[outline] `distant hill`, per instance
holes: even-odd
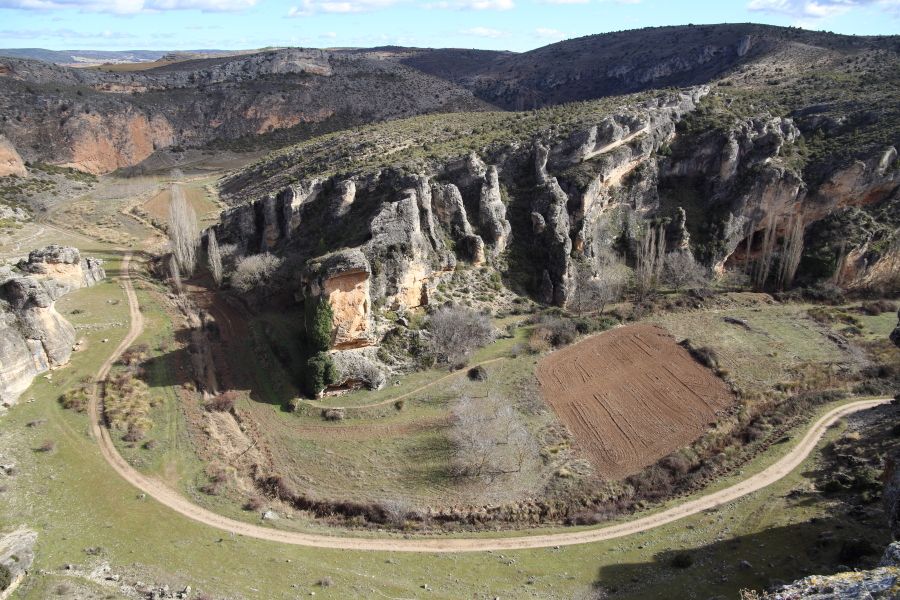
[[[220,50],[196,50],[175,52],[164,50],[136,50],[114,51],[82,50],[50,50],[39,48],[9,48],[0,50],[0,56],[5,57],[37,60],[62,65],[97,65],[105,63],[135,63],[156,61],[164,57],[179,56],[204,56],[212,54],[220,54],[224,52]]]

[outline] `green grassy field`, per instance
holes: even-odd
[[[670,313],[651,316],[648,320],[660,324],[672,333],[678,341],[688,338],[697,346],[709,346],[717,352],[721,366],[728,370],[729,375],[742,390],[759,392],[770,391],[776,384],[791,379],[791,370],[805,363],[829,363],[847,360],[846,354],[824,334],[824,328],[806,314],[808,306],[792,304],[777,304]],[[744,320],[750,329],[724,321],[726,317]]]
[[[656,598],[661,593],[683,598],[734,597],[740,587],[759,587],[816,571],[829,564],[829,556],[808,557],[807,546],[834,524],[829,515],[830,502],[816,494],[792,495],[794,489],[808,490],[815,457],[778,484],[716,510],[631,538],[590,545],[518,552],[452,555],[367,553],[290,547],[230,536],[193,523],[150,500],[140,500],[135,490],[117,478],[102,461],[87,434],[86,417],[60,409],[53,399],[56,390],[41,381],[31,390],[36,402],[19,405],[3,421],[3,447],[12,448],[22,475],[13,479],[0,508],[0,527],[7,529],[24,522],[39,532],[36,569],[18,596],[24,598],[45,598],[60,584],[71,580],[61,568],[67,562],[85,568],[106,561],[127,580],[157,581],[174,587],[188,585],[219,598],[292,598],[314,591],[318,597],[426,597],[423,585],[431,587],[427,597],[583,598],[598,579],[605,587],[628,589],[628,598]],[[698,555],[696,565],[683,571],[669,567],[664,559],[673,550],[688,550]],[[86,352],[72,362],[72,374],[87,372],[97,365]],[[37,453],[30,450],[47,437],[59,442],[53,454]],[[885,527],[873,525],[861,533],[882,544]],[[738,569],[739,560],[752,562],[754,570]],[[316,583],[327,576],[334,584],[324,589]],[[37,428],[24,427],[35,419],[47,419]],[[720,566],[730,575],[727,581],[720,581]],[[97,557],[85,553],[86,548],[99,548]]]
[[[236,537],[195,523],[140,495],[111,471],[89,437],[87,416],[60,408],[57,396],[94,372],[127,330],[127,306],[117,281],[119,255],[95,248],[85,253],[106,257],[110,281],[63,297],[57,308],[77,325],[88,343],[67,367],[38,380],[0,422],[0,454],[16,462],[19,475],[0,480],[0,531],[25,524],[39,532],[35,567],[16,598],[47,598],[77,590],[117,598],[119,591],[111,582],[86,582],[79,574],[106,562],[126,582],[151,581],[177,588],[189,585],[216,598],[293,598],[315,591],[317,597],[542,598],[587,598],[596,584],[630,598],[734,598],[743,587],[763,588],[777,581],[835,569],[838,547],[819,548],[816,542],[825,531],[865,538],[880,546],[887,543],[883,515],[874,514],[842,531],[833,513],[834,501],[815,492],[814,479],[819,459],[815,454],[800,469],[770,487],[722,507],[643,534],[603,543],[526,551],[450,555],[354,552],[294,547]],[[152,453],[119,445],[142,468],[226,514],[255,519],[224,499],[200,495],[195,488],[201,466],[193,452],[177,397],[164,385],[173,378],[164,361],[156,361],[150,374],[151,390],[161,396],[151,437],[159,442]],[[774,307],[774,313],[742,313],[755,326],[794,351],[828,359],[832,355],[811,340],[805,320],[796,329],[788,323],[798,318],[792,307]],[[360,421],[405,423],[441,412],[449,396],[480,385],[460,377],[458,382],[411,398],[401,411]],[[386,469],[407,449],[398,441],[376,448],[354,441],[328,441],[350,461],[384,451],[378,479],[385,484],[427,488],[434,483],[427,476],[412,482]],[[170,321],[150,290],[137,288],[148,327],[141,339],[156,357],[172,334]],[[331,485],[324,448],[296,437],[286,446],[288,453],[322,471],[316,487]],[[513,386],[533,357],[519,357],[490,365],[489,386]],[[731,484],[775,461],[791,444],[778,444],[738,472],[715,483],[708,491]],[[277,406],[259,404],[284,426],[323,425],[321,420],[282,412]],[[472,361],[504,355],[515,340],[502,340]],[[669,564],[673,553],[685,551],[695,559],[692,567],[678,570]],[[33,451],[47,439],[57,443],[52,453]],[[701,315],[671,315],[688,327]],[[871,318],[872,334],[886,326],[886,319]],[[764,355],[765,343],[761,340],[749,350]],[[829,433],[830,440],[842,434],[839,426]],[[341,485],[361,486],[349,476]],[[66,563],[78,566],[73,572],[62,569]],[[740,568],[740,561],[748,561],[753,568]],[[722,332],[721,339],[739,346]]]

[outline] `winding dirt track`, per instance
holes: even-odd
[[[195,505],[165,484],[135,470],[118,453],[101,418],[99,403],[99,382],[104,380],[116,359],[133,343],[143,330],[143,319],[131,282],[129,268],[131,253],[123,258],[121,281],[125,289],[131,316],[130,331],[96,373],[95,391],[89,407],[90,429],[93,437],[98,441],[101,453],[113,469],[124,479],[165,506],[192,520],[227,532],[264,540],[302,546],[337,549],[372,551],[455,553],[459,552],[513,550],[583,544],[617,538],[649,530],[721,505],[763,488],[783,478],[800,465],[813,450],[829,426],[844,416],[890,402],[886,399],[856,401],[832,410],[816,421],[808,430],[799,443],[773,465],[735,485],[656,513],[611,526],[577,531],[498,538],[364,538],[321,535],[277,530],[227,518]]]

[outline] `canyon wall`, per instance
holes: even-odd
[[[26,390],[37,375],[66,364],[71,356],[76,340],[75,328],[55,309],[55,301],[63,295],[79,288],[93,285],[106,278],[100,260],[82,257],[77,249],[52,245],[30,253],[28,259],[19,263],[15,270],[9,269],[0,274],[0,403],[11,404]]]
[[[203,146],[214,141],[239,150],[256,148],[254,137],[285,130],[286,141],[367,123],[440,111],[483,110],[490,107],[470,92],[454,84],[391,61],[356,53],[292,48],[239,56],[192,60],[133,72],[110,72],[99,69],[74,69],[31,60],[0,58],[0,136],[5,136],[25,161],[54,163],[99,175],[138,164],[158,150]],[[13,155],[0,140],[0,177],[8,169],[6,157]]]
[[[851,161],[817,184],[808,183],[796,163],[795,150],[802,133],[792,119],[767,115],[735,120],[727,127],[693,129],[687,121],[711,90],[703,85],[680,92],[666,93],[587,118],[570,130],[553,126],[509,142],[413,165],[401,163],[337,175],[306,176],[292,168],[292,160],[303,160],[303,154],[279,154],[227,180],[223,186],[230,201],[251,200],[224,212],[216,233],[222,242],[236,244],[241,254],[273,252],[284,256],[287,287],[299,299],[327,296],[335,313],[335,344],[348,349],[373,343],[371,311],[377,304],[400,310],[428,304],[430,290],[460,262],[499,270],[526,292],[545,304],[565,306],[574,293],[576,264],[590,264],[597,270],[616,256],[629,256],[650,225],[663,224],[669,250],[691,250],[702,263],[721,273],[728,264],[743,270],[748,239],[773,223],[780,237],[791,218],[800,218],[805,228],[848,207],[889,207],[897,199],[900,182],[896,150],[890,146],[865,159]],[[871,278],[885,256],[862,252],[850,259],[867,262],[857,270]],[[360,143],[339,137],[337,153],[354,151]],[[280,188],[280,181],[295,182]]]

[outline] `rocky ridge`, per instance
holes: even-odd
[[[319,50],[285,49],[240,56],[191,60],[141,71],[121,72],[69,68],[33,60],[0,58],[0,112],[9,117],[0,122],[0,131],[25,161],[52,163],[98,174],[136,165],[160,149],[207,145],[214,141],[252,147],[251,138],[290,129],[296,139],[312,132],[325,132],[376,121],[438,111],[483,110],[488,106],[461,87],[390,60]]]
[[[595,249],[596,221],[623,202],[613,201],[613,194],[626,176],[650,159],[658,148],[673,137],[677,121],[709,91],[703,87],[679,93],[666,94],[622,107],[617,114],[598,112],[586,117],[583,125],[563,134],[551,129],[480,153],[473,150],[432,163],[429,168],[411,171],[400,165],[347,176],[309,177],[252,202],[225,211],[217,228],[218,240],[236,245],[241,253],[277,252],[289,258],[283,270],[303,273],[299,280],[286,283],[299,298],[328,296],[334,310],[337,346],[341,348],[372,343],[371,315],[374,304],[404,309],[425,305],[436,282],[453,271],[458,261],[501,268],[515,238],[527,241],[531,248],[531,285],[547,303],[564,304],[572,290],[573,247],[585,254]],[[552,175],[587,162],[595,170],[591,183],[581,192]],[[627,205],[627,209],[645,213],[656,204]],[[514,224],[510,210],[526,215]]]
[[[835,171],[823,182],[808,182],[795,157],[804,134],[793,118],[769,115],[734,119],[722,127],[708,128],[697,116],[720,99],[707,85],[678,92],[581,105],[574,116],[552,108],[501,126],[518,134],[475,137],[471,132],[488,128],[478,120],[455,131],[441,119],[415,120],[377,127],[351,139],[335,135],[278,152],[224,181],[223,190],[232,203],[248,202],[223,213],[217,236],[246,254],[272,251],[288,258],[284,270],[304,274],[285,284],[297,298],[329,296],[336,316],[336,345],[341,348],[373,344],[372,307],[414,308],[428,303],[429,291],[460,262],[488,266],[504,273],[509,282],[544,303],[564,306],[574,292],[574,265],[583,260],[599,268],[652,224],[664,224],[669,249],[690,249],[700,261],[721,273],[728,266],[743,270],[748,237],[755,252],[763,232],[771,223],[781,237],[793,218],[809,226],[843,210],[893,206],[900,197],[900,165],[895,147],[882,148]],[[868,251],[894,235],[889,223],[860,241],[844,262],[848,285],[861,280],[872,286],[882,255]],[[416,152],[428,131],[437,131],[430,139],[431,155]],[[376,146],[392,156],[387,162],[367,153]],[[345,169],[334,169],[334,160],[341,160]]]
[[[7,267],[0,275],[0,402],[7,405],[13,403],[37,375],[66,364],[71,356],[76,340],[75,328],[54,308],[55,301],[63,295],[77,289],[94,285],[106,278],[100,260],[80,256],[78,249],[52,245],[32,252],[27,259],[20,262],[14,271]]]

